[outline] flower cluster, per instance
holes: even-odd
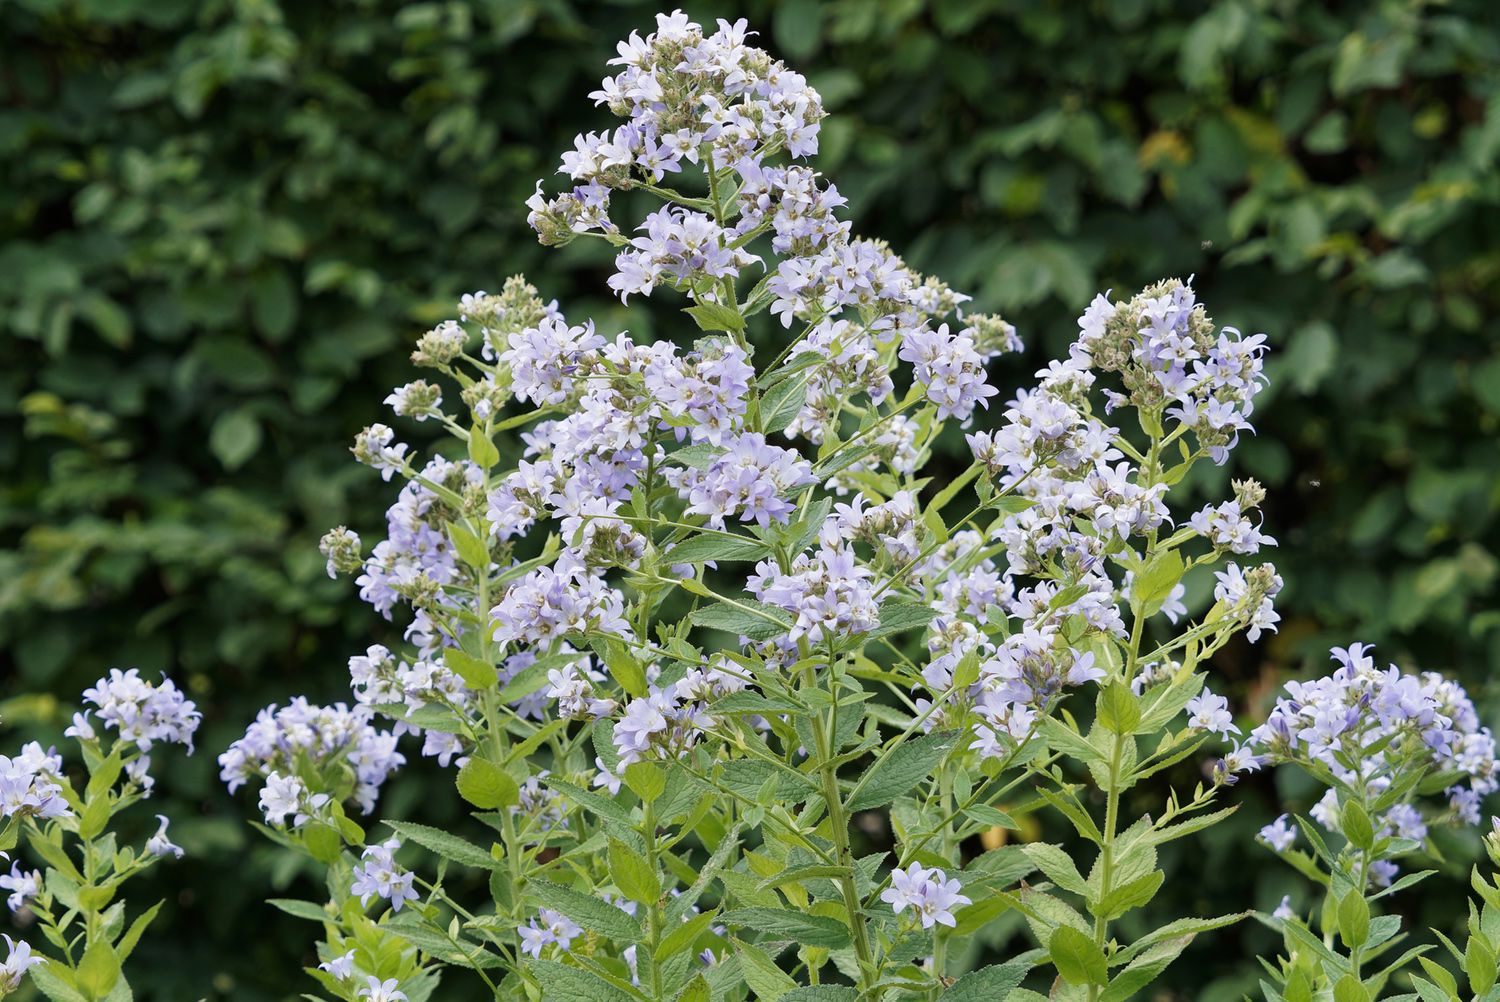
[[[53,751],[44,751],[38,743],[32,742],[24,746],[19,755],[12,757],[0,755],[0,819],[27,817],[48,818],[65,816],[70,813],[58,779],[62,772],[62,759]]]
[[[406,901],[416,901],[419,897],[414,887],[415,876],[395,862],[394,856],[401,846],[399,839],[391,839],[382,843],[369,845],[364,849],[360,864],[354,868],[351,893],[360,897],[366,906],[374,896],[389,900],[393,911],[399,912]]]
[[[156,742],[184,744],[191,754],[193,747],[193,736],[202,718],[193,701],[187,699],[171,679],[165,677],[157,684],[140,677],[138,669],[127,670],[111,669],[110,674],[82,693],[84,701],[96,708],[75,715],[73,725],[66,733],[86,740],[95,737],[90,718],[94,712],[106,727],[117,730],[121,741],[133,743],[141,754],[129,761],[126,766],[128,775],[147,791],[154,783],[149,774],[150,760],[148,753]]]
[[[949,879],[943,869],[925,868],[920,863],[912,863],[905,870],[895,869],[891,875],[891,886],[880,894],[881,900],[890,904],[897,915],[910,906],[924,929],[930,929],[935,925],[956,926],[953,909],[971,903],[971,898],[961,893],[961,883],[955,879]]]
[[[814,482],[810,465],[794,451],[768,444],[764,435],[747,432],[728,442],[726,451],[704,469],[689,467],[668,471],[667,480],[687,503],[686,513],[707,516],[709,526],[722,529],[727,518],[734,517],[766,527],[773,521],[785,523],[796,507],[786,497],[796,490]]]
[[[374,809],[380,789],[390,774],[406,761],[396,747],[396,735],[373,727],[371,710],[363,704],[350,707],[342,703],[326,706],[314,706],[301,696],[282,708],[273,704],[261,710],[244,735],[219,756],[220,777],[232,793],[254,777],[267,777],[266,791],[261,798],[269,823],[276,824],[289,814],[306,815],[307,790],[295,775],[300,761],[309,760],[319,771],[341,763],[352,770],[354,782],[351,795],[367,814]]]
[[[1459,685],[1437,673],[1407,674],[1393,664],[1381,671],[1375,664],[1368,645],[1358,643],[1331,651],[1338,668],[1328,676],[1309,681],[1290,681],[1265,721],[1249,734],[1241,764],[1245,769],[1286,762],[1300,766],[1329,785],[1328,793],[1310,814],[1328,830],[1341,830],[1341,805],[1350,798],[1372,806],[1368,812],[1378,836],[1390,835],[1415,842],[1425,840],[1430,823],[1479,824],[1481,798],[1500,789],[1500,764],[1491,730],[1480,725],[1473,703]],[[1456,777],[1446,790],[1448,809],[1443,815],[1425,815],[1415,800],[1416,778],[1448,774]],[[1374,881],[1388,883],[1397,869],[1390,860],[1379,860],[1371,867]],[[1261,833],[1269,845],[1283,850],[1295,833],[1284,829]],[[1382,796],[1394,789],[1395,799]]]
[[[742,21],[707,31],[677,12],[621,45],[617,71],[594,96],[624,123],[580,136],[560,164],[571,189],[527,202],[543,244],[599,239],[615,254],[608,286],[628,308],[641,296],[676,299],[701,337],[647,341],[562,310],[517,276],[498,294],[472,293],[418,342],[412,359],[432,374],[391,391],[395,418],[438,425],[452,440],[427,460],[376,424],[356,440],[356,457],[404,485],[370,556],[346,529],[324,539],[330,572],[358,571],[361,595],[387,618],[410,615],[401,651],[375,645],[349,661],[352,707],[269,709],[222,762],[231,785],[265,775],[262,804],[280,839],[334,863],[337,912],[384,897],[401,916],[374,923],[419,946],[428,968],[379,969],[366,994],[412,991],[449,951],[496,988],[584,996],[633,983],[661,998],[700,993],[679,954],[714,961],[727,938],[740,956],[708,993],[740,992],[733,972],[765,972],[779,910],[806,913],[799,962],[815,985],[830,955],[864,998],[891,984],[930,998],[946,989],[961,905],[991,906],[1014,855],[964,861],[957,847],[1011,822],[998,805],[1025,783],[1102,851],[1087,881],[1052,845],[1013,846],[1049,878],[1020,889],[1031,915],[1080,914],[1049,896],[1073,893],[1091,918],[1035,930],[1065,982],[1085,968],[1139,970],[1111,923],[1160,885],[1153,846],[1182,832],[1243,769],[1271,759],[1257,733],[1190,794],[1174,791],[1166,810],[1132,820],[1120,794],[1192,753],[1207,734],[1240,735],[1227,700],[1205,685],[1204,665],[1235,634],[1254,640],[1278,626],[1276,569],[1251,558],[1276,541],[1261,530],[1261,486],[1238,480],[1229,498],[1177,509],[1173,492],[1198,462],[1226,463],[1263,387],[1264,339],[1213,324],[1187,281],[1165,280],[1119,302],[1102,295],[1080,316],[1074,344],[1001,406],[989,368],[1022,342],[1000,316],[964,312],[968,297],[911,269],[882,242],[855,236],[840,191],[801,159],[815,154],[823,107],[806,80],[752,45]],[[352,840],[360,860],[312,845],[351,831],[339,805],[351,795],[369,807],[408,734],[455,776],[456,790],[493,832],[491,847],[395,825],[441,857],[488,869],[494,914],[453,899],[441,879],[413,909],[418,878],[394,862],[399,843]],[[1455,730],[1413,731],[1433,770],[1489,756],[1453,693],[1433,688]],[[851,816],[887,811],[897,855],[857,859],[848,840]],[[966,435],[973,462],[946,479],[923,469],[940,437],[981,418],[990,425]],[[346,998],[359,981],[347,928],[320,947],[321,970]],[[1424,822],[1401,804],[1383,804],[1379,824],[1407,838]],[[1493,780],[1477,765],[1449,809],[1462,813]],[[1345,763],[1344,783],[1375,800],[1380,785]],[[1283,852],[1298,835],[1283,819],[1262,837]],[[1083,774],[1099,787],[1101,824],[1075,782]],[[713,922],[696,910],[713,877],[719,875]]]

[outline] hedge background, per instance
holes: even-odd
[[[171,760],[159,786],[190,861],[160,871],[169,906],[131,965],[142,998],[295,998],[313,930],[261,904],[267,888],[305,879],[242,824],[250,805],[223,796],[213,760],[262,704],[298,693],[333,699],[346,691],[345,658],[392,631],[324,573],[315,540],[340,521],[375,537],[391,493],[347,456],[347,443],[406,374],[408,345],[464,293],[522,271],[575,315],[623,326],[602,284],[609,264],[590,247],[543,253],[526,229],[522,202],[578,129],[605,124],[587,99],[619,37],[650,26],[655,4],[574,0],[323,0],[13,0],[0,6],[0,340],[0,747],[57,728],[82,687],[113,664],[171,671],[207,711],[197,757]],[[1497,721],[1490,677],[1499,666],[1500,352],[1500,16],[1492,3],[1100,0],[752,0],[689,5],[695,18],[746,15],[770,48],[810,75],[831,110],[819,165],[850,198],[855,224],[1012,319],[1029,341],[1026,358],[997,364],[993,380],[1007,392],[1072,338],[1073,319],[1094,292],[1190,273],[1218,321],[1271,336],[1273,382],[1231,470],[1268,484],[1267,528],[1282,541],[1282,632],[1221,658],[1222,687],[1239,707],[1255,703],[1289,674],[1320,668],[1328,643],[1367,639],[1404,664],[1455,670]],[[1293,882],[1249,842],[1272,791],[1262,778],[1239,815],[1182,858],[1160,909],[1272,908]],[[1164,998],[1222,1000],[1253,990],[1251,952],[1274,946],[1263,932],[1243,926],[1196,945],[1160,985]],[[382,812],[443,821],[420,797],[420,767],[390,789]],[[1457,887],[1405,903],[1417,923],[1452,923]],[[1473,844],[1454,849],[1448,868],[1461,877]]]

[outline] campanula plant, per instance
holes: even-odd
[[[412,352],[423,373],[386,397],[395,426],[439,429],[426,453],[383,422],[363,429],[351,450],[395,495],[378,543],[340,526],[322,540],[330,576],[351,575],[362,599],[405,630],[401,646],[372,646],[350,659],[345,702],[270,705],[218,759],[228,791],[253,790],[266,837],[322,866],[326,896],[271,904],[317,926],[316,997],[355,1002],[424,1002],[456,989],[508,1001],[1123,1002],[1152,987],[1192,940],[1247,917],[1246,910],[1133,922],[1164,885],[1159,849],[1225,819],[1240,774],[1275,763],[1303,768],[1330,791],[1307,818],[1278,818],[1260,836],[1324,893],[1310,921],[1290,905],[1260,919],[1283,933],[1287,956],[1267,965],[1267,999],[1372,1001],[1399,975],[1427,994],[1453,982],[1418,946],[1390,961],[1400,923],[1371,907],[1426,875],[1397,873],[1434,823],[1475,822],[1496,782],[1494,744],[1464,692],[1439,676],[1377,671],[1362,646],[1337,651],[1334,676],[1290,686],[1265,723],[1244,737],[1208,669],[1224,644],[1276,631],[1281,577],[1263,560],[1262,486],[1242,479],[1210,505],[1186,506],[1181,485],[1198,464],[1227,464],[1264,388],[1265,338],[1215,323],[1188,280],[1093,299],[1067,352],[1007,394],[991,382],[992,362],[1022,346],[1015,327],[851,228],[839,190],[813,168],[825,111],[806,79],[755,46],[743,21],[706,30],[678,11],[625,41],[593,100],[623,121],[561,154],[562,191],[538,185],[527,218],[545,246],[600,240],[615,257],[607,288],[629,307],[648,297],[681,309],[673,338],[648,342],[567,313],[520,276],[464,299]],[[142,763],[153,740],[190,740],[197,713],[172,688],[120,674],[86,695],[120,739],[103,749],[87,716],[74,722],[93,776],[83,797],[70,793],[51,754],[29,749],[5,801],[53,872],[7,877],[14,894],[35,900],[59,960],[41,966],[19,945],[4,971],[31,972],[51,998],[110,998],[145,917],[123,934],[112,891],[146,859],[98,841],[111,814],[150,788]],[[384,783],[414,755],[435,760],[470,817],[451,831],[379,814]],[[1472,984],[1493,988],[1496,889],[1476,883],[1482,897],[1462,959]],[[1166,782],[1213,738],[1232,745],[1189,789]],[[992,846],[1033,814],[1077,838]],[[1025,931],[1003,957],[985,956],[985,932],[1008,912]],[[940,435],[964,439],[969,461],[957,474],[933,459]],[[62,854],[63,833],[81,839],[81,869]],[[171,853],[164,825],[145,855]]]
[[[440,424],[454,443],[424,459],[384,424],[359,435],[354,456],[402,488],[373,551],[342,527],[323,541],[331,573],[354,573],[362,596],[384,616],[408,616],[408,650],[373,648],[350,661],[351,706],[270,708],[223,760],[231,786],[256,777],[269,832],[329,864],[331,905],[294,907],[325,924],[321,981],[341,998],[427,995],[442,968],[465,967],[499,997],[714,998],[737,994],[881,998],[996,997],[1045,963],[1057,997],[1124,998],[1154,979],[1193,937],[1239,916],[1184,921],[1122,944],[1110,923],[1151,900],[1162,879],[1155,847],[1206,827],[1229,770],[1147,817],[1123,817],[1121,793],[1196,751],[1207,731],[1233,729],[1221,699],[1205,689],[1204,661],[1234,634],[1275,629],[1276,572],[1248,561],[1263,545],[1253,481],[1216,506],[1174,514],[1168,496],[1195,463],[1226,461],[1262,388],[1263,339],[1214,325],[1188,284],[1168,280],[1127,299],[1096,298],[1069,353],[998,409],[996,430],[970,432],[971,465],[944,485],[923,474],[945,424],[968,425],[997,401],[986,363],[1021,344],[1002,318],[962,312],[966,298],[841,221],[842,195],[811,168],[824,111],[805,79],[753,46],[742,22],[707,32],[678,13],[625,42],[595,100],[626,121],[612,131],[582,135],[561,162],[572,188],[532,198],[530,220],[545,245],[600,239],[614,248],[618,297],[676,298],[698,338],[690,346],[605,335],[515,277],[497,294],[475,293],[419,342],[412,360],[433,374],[397,388],[386,400],[399,420]],[[370,809],[404,735],[455,773],[456,790],[490,832],[489,846],[398,820],[369,842],[343,804]],[[1000,803],[1061,812],[1097,850],[1089,861],[1042,843],[965,858],[959,846],[977,832],[1017,825]],[[1006,963],[968,971],[972,933],[1012,907],[1025,915],[1037,945]],[[488,877],[489,901],[455,900],[442,882],[399,863],[408,842]],[[858,855],[850,819],[867,810],[888,815],[895,851]],[[1186,619],[1184,575],[1214,566],[1216,603],[1197,621]],[[633,231],[616,222],[616,201],[658,202]],[[350,946],[353,922],[371,942],[405,941],[408,951]],[[1087,784],[1105,792],[1101,817],[1080,794]]]
[[[155,782],[149,771],[158,746],[181,743],[191,752],[200,717],[195,705],[167,677],[152,683],[136,670],[114,670],[82,694],[87,708],[76,714],[65,735],[75,740],[80,756],[70,766],[83,769],[82,786],[76,784],[62,755],[31,741],[14,757],[0,756],[0,857],[11,863],[9,874],[0,874],[10,912],[27,918],[46,945],[5,937],[9,955],[0,969],[0,998],[19,989],[27,974],[44,996],[57,1002],[113,1002],[133,998],[122,968],[162,905],[128,909],[123,885],[164,858],[180,858],[184,851],[170,840],[168,819],[158,814],[156,830],[139,849],[121,844],[112,828],[115,818],[149,797]]]

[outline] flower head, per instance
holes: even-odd
[[[894,870],[891,875],[892,886],[882,891],[881,900],[891,905],[896,914],[900,914],[910,906],[926,930],[937,924],[953,927],[957,924],[952,908],[971,903],[971,899],[961,893],[961,883],[955,879],[949,879],[943,869],[926,869],[916,862],[903,870]]]

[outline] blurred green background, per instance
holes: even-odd
[[[523,202],[577,131],[609,124],[588,100],[619,37],[652,26],[653,3],[483,0],[400,4],[383,0],[10,0],[0,4],[0,711],[0,747],[57,729],[83,686],[113,664],[172,672],[206,710],[196,757],[164,756],[159,797],[191,859],[161,872],[168,907],[131,965],[138,998],[263,1000],[295,997],[313,930],[260,904],[269,887],[303,879],[242,825],[250,804],[223,796],[213,760],[262,704],[300,693],[326,700],[346,694],[346,657],[397,633],[324,574],[316,538],[338,522],[377,538],[391,491],[351,461],[346,445],[408,373],[409,345],[466,291],[496,288],[515,271],[609,330],[627,322],[603,286],[609,264],[592,246],[544,253],[525,226]],[[1071,339],[1076,314],[1099,289],[1125,294],[1161,276],[1191,274],[1217,321],[1271,337],[1273,382],[1231,467],[1194,485],[1203,500],[1221,495],[1230,472],[1267,483],[1266,528],[1281,540],[1283,629],[1258,647],[1229,650],[1217,667],[1236,706],[1255,705],[1288,674],[1319,668],[1329,643],[1365,639],[1405,665],[1452,669],[1499,720],[1489,678],[1500,665],[1500,449],[1500,16],[1494,3],[1087,0],[750,0],[689,5],[694,18],[747,16],[767,47],[810,76],[831,111],[818,164],[849,198],[855,224],[1006,316],[1027,336],[1027,356],[998,362],[992,378],[1007,394]],[[1159,913],[1272,907],[1293,884],[1250,839],[1275,791],[1265,777],[1245,784],[1247,809],[1179,856]],[[1251,952],[1274,944],[1245,926],[1196,945],[1159,985],[1164,998],[1223,1000],[1253,989]],[[441,822],[444,804],[422,801],[420,766],[388,792],[383,812]],[[1405,903],[1418,923],[1452,925],[1458,886]],[[1461,875],[1473,844],[1452,851],[1449,869]]]

